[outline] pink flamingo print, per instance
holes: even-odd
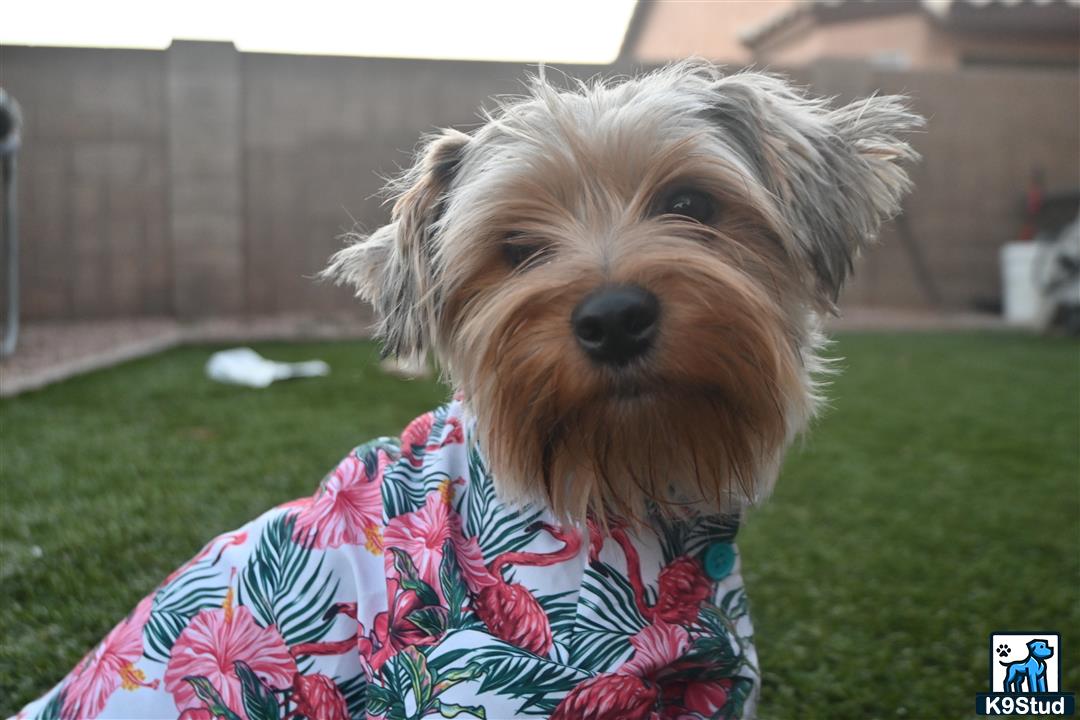
[[[649,621],[662,621],[668,623],[688,625],[696,622],[701,604],[710,594],[713,582],[706,576],[699,560],[685,555],[676,558],[661,570],[658,578],[657,603],[650,607],[645,600],[645,589],[642,580],[639,555],[622,526],[611,529],[611,536],[621,547],[626,558],[628,579],[633,589],[635,602],[642,616]]]
[[[297,707],[285,715],[282,720],[291,720],[297,715],[316,720],[349,720],[348,706],[338,687],[331,678],[319,673],[304,675],[297,673],[293,679],[291,700],[296,703]]]
[[[402,457],[413,467],[418,468],[423,465],[423,458],[426,453],[433,452],[452,444],[460,444],[464,442],[464,434],[460,419],[454,416],[447,417],[445,427],[447,428],[445,436],[441,441],[431,435],[435,420],[434,413],[428,413],[417,418],[408,425],[401,435],[400,441]]]
[[[581,546],[581,534],[576,530],[565,531],[547,524],[542,524],[542,528],[556,539],[564,543],[563,549],[550,553],[518,552],[506,552],[496,557],[488,569],[497,582],[479,589],[472,608],[493,634],[508,643],[542,656],[548,655],[552,647],[553,640],[548,617],[534,596],[521,583],[508,583],[503,577],[503,570],[509,565],[548,566],[563,562],[577,556]]]
[[[349,637],[341,640],[303,643],[290,647],[289,653],[296,659],[301,655],[318,656],[339,655],[356,650],[358,646],[358,640],[363,634],[363,626],[358,623],[356,631]],[[338,614],[343,614],[353,619],[357,619],[357,605],[354,601],[346,603],[335,603],[323,614],[323,619],[327,620]]]

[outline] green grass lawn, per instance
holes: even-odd
[[[1054,629],[1064,633],[1064,690],[1080,691],[1080,421],[1077,342],[999,334],[942,335],[863,334],[843,336],[833,349],[846,369],[832,384],[832,407],[801,448],[791,455],[773,501],[751,513],[740,536],[764,675],[763,718],[969,717],[976,692],[986,691],[988,634],[999,629]],[[335,368],[331,378],[284,383],[259,391],[212,384],[201,376],[209,348],[185,348],[77,379],[0,404],[0,716],[6,716],[52,685],[159,580],[215,534],[237,526],[273,505],[308,493],[347,450],[372,436],[397,432],[408,419],[442,401],[448,393],[433,383],[395,381],[377,372],[370,343],[258,345],[265,355],[289,361],[321,356]]]

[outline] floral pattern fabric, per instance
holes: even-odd
[[[357,448],[331,472],[313,497],[279,506],[237,531],[219,536],[151,593],[52,691],[20,712],[18,719],[93,720],[100,718],[192,720],[418,720],[422,718],[552,718],[558,720],[696,720],[753,716],[759,680],[746,599],[733,543],[737,522],[721,516],[678,522],[656,519],[647,531],[614,523],[603,537],[592,522],[581,528],[560,527],[546,509],[500,504],[461,402],[455,401],[410,423],[399,440],[381,439]]]

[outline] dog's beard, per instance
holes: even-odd
[[[661,331],[655,346],[644,358],[620,370],[594,366],[576,345],[568,322],[575,303],[598,283],[585,267],[538,268],[488,292],[456,330],[451,370],[477,420],[478,438],[502,496],[509,501],[540,501],[562,518],[581,519],[588,513],[643,521],[650,509],[675,515],[734,510],[762,495],[774,478],[780,454],[794,431],[793,423],[807,414],[807,390],[798,364],[796,345],[776,297],[749,274],[706,252],[687,254],[686,247],[656,245],[620,267],[619,281],[637,283],[655,292],[662,302]]]

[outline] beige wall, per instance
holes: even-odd
[[[936,32],[939,37],[938,43],[950,43],[953,47],[952,53],[960,63],[976,61],[984,63],[999,62],[1070,65],[1074,68],[1080,67],[1080,28],[1076,28],[1072,36],[1066,35],[1041,37],[1034,41],[1006,33],[954,33],[947,37],[943,29],[937,28]]]
[[[1023,222],[1023,196],[1033,167],[1043,169],[1048,193],[1080,190],[1080,126],[1077,122],[1080,89],[1076,71],[974,68],[953,72],[940,71],[890,72],[855,68],[846,74],[822,63],[808,77],[816,90],[850,99],[873,92],[910,94],[914,108],[928,118],[927,130],[911,140],[924,159],[911,170],[916,189],[904,204],[907,224],[947,308],[968,308],[977,302],[1000,298],[999,250],[1003,244],[1017,237]],[[915,272],[916,265],[896,221],[886,226],[880,244],[859,261],[854,281],[843,298],[843,304],[914,307],[928,303]]]
[[[19,48],[0,45],[0,83],[21,103],[25,121],[24,142],[19,158],[22,304],[27,317],[57,318],[171,313],[173,266],[169,240],[167,90],[165,84],[166,52],[53,48]]]
[[[477,121],[477,109],[493,95],[520,93],[527,66],[516,63],[428,61],[237,53],[230,44],[179,42],[167,51],[119,50],[0,46],[0,83],[24,106],[24,146],[20,155],[21,287],[25,319],[69,319],[139,315],[174,315],[181,318],[272,313],[362,314],[350,292],[313,281],[355,218],[371,230],[386,221],[386,210],[375,196],[386,178],[405,166],[420,135],[441,126],[467,126]],[[588,78],[607,67],[565,66],[570,75]]]
[[[173,314],[186,318],[222,314],[308,313],[322,316],[359,311],[349,292],[312,282],[354,217],[371,229],[386,220],[386,210],[374,196],[383,176],[406,164],[419,134],[439,126],[469,127],[477,121],[476,108],[493,94],[518,92],[525,67],[518,64],[346,58],[236,53],[229,47],[180,45],[167,52],[0,47],[1,82],[24,106],[27,125],[20,167],[23,263],[20,269],[26,318],[47,319]],[[912,170],[917,189],[905,204],[909,226],[948,307],[961,308],[999,295],[998,249],[1019,232],[1023,191],[1033,166],[1043,168],[1050,191],[1075,189],[1078,183],[1080,85],[1075,72],[992,68],[902,72],[873,71],[864,64],[834,62],[796,70],[796,77],[819,93],[850,99],[877,91],[910,93],[915,108],[929,118],[929,129],[912,140],[925,159]],[[896,223],[886,227],[882,244],[863,257],[845,304],[913,307],[926,302]],[[578,77],[630,68],[564,67]]]
[[[671,0],[651,4],[641,33],[631,53],[635,59],[648,63],[659,63],[691,56],[698,56],[730,63],[748,63],[751,59],[750,54],[739,38],[739,33],[753,27],[791,7],[797,0],[767,0],[689,1]]]

